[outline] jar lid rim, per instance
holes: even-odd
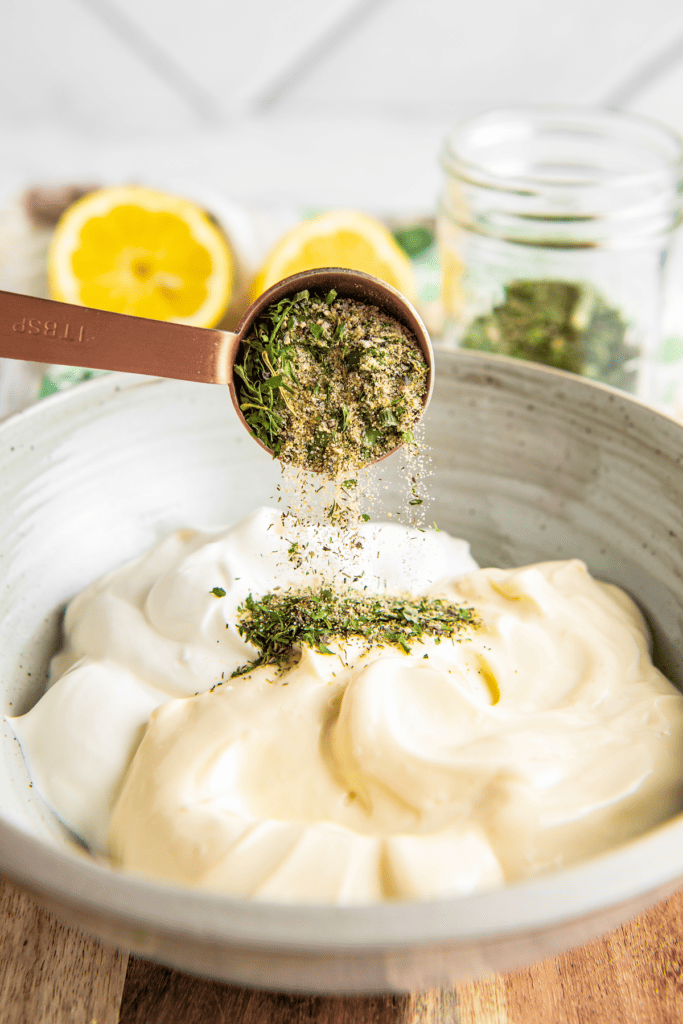
[[[683,138],[672,129],[648,118],[630,112],[594,107],[540,105],[492,111],[460,122],[445,137],[441,155],[441,164],[445,171],[470,184],[512,194],[534,195],[539,187],[552,192],[576,192],[584,189],[629,187],[661,183],[663,187],[683,179]],[[496,139],[502,146],[506,138],[515,143],[540,139],[544,133],[556,137],[561,133],[586,140],[594,139],[596,143],[618,140],[631,145],[633,149],[659,156],[658,166],[607,174],[597,166],[592,174],[585,164],[571,176],[547,175],[516,170],[512,173],[504,173],[472,158],[476,144]]]

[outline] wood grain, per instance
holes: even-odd
[[[623,1024],[673,1024],[683,1019],[683,891],[679,892],[629,924],[580,949],[556,958],[547,960],[500,980],[499,984],[504,987],[507,1016],[501,1019],[507,1024],[607,1024],[614,1021]]]
[[[64,926],[51,914],[41,909],[34,900],[9,883],[0,878],[0,1024],[118,1024],[120,1003],[124,984],[128,957],[108,948],[77,930]]]
[[[353,997],[318,997],[282,994],[243,989],[193,977],[130,957],[119,1024],[244,1024],[443,1024],[458,1021],[456,992],[429,993],[407,996]]]
[[[355,997],[314,997],[249,990],[200,978],[114,952],[75,930],[68,929],[8,882],[0,883],[0,1024],[319,1024],[675,1024],[683,1021],[683,890],[638,919],[585,947],[504,976],[496,976],[450,990],[401,996]]]

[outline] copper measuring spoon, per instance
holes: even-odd
[[[261,311],[274,301],[305,289],[327,291],[333,289],[340,295],[375,305],[405,325],[415,336],[423,351],[429,370],[428,384],[423,404],[425,409],[433,391],[433,350],[426,328],[412,304],[393,287],[365,273],[339,268],[325,268],[302,272],[280,281],[265,292],[247,309],[235,333],[159,321],[0,291],[0,357],[135,373],[200,382],[227,385],[236,412],[247,431],[252,434],[240,410],[233,377],[233,366],[240,347]],[[267,451],[273,452],[257,438],[253,438]]]

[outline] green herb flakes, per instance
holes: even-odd
[[[307,590],[270,593],[259,599],[249,596],[238,610],[240,618],[236,627],[242,638],[253,645],[259,653],[255,660],[235,670],[232,677],[242,675],[261,665],[275,665],[281,673],[297,662],[303,645],[325,654],[334,654],[328,645],[334,641],[361,640],[368,650],[374,646],[395,646],[409,655],[412,643],[426,637],[455,639],[467,629],[480,625],[473,609],[452,604],[442,599],[371,596],[324,587],[319,590]]]
[[[460,344],[464,348],[498,353],[534,361],[579,374],[631,392],[635,387],[637,371],[633,363],[640,353],[639,349],[629,341],[627,324],[619,310],[610,307],[595,289],[572,282],[556,280],[532,279],[511,281],[505,287],[504,301],[486,314],[478,317],[470,323]]]
[[[332,478],[347,470],[356,470],[405,443],[414,443],[412,429],[422,415],[429,370],[417,339],[402,324],[373,305],[338,296],[333,289],[323,296],[305,291],[272,304],[260,315],[240,349],[234,368],[239,406],[251,430],[282,462]]]

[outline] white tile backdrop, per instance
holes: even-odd
[[[683,3],[679,0],[578,0],[565,4],[549,0],[249,0],[1,0],[3,55],[0,64],[0,184],[4,189],[28,181],[178,177],[218,186],[240,199],[292,201],[316,206],[344,202],[376,209],[431,210],[438,185],[437,152],[446,128],[463,116],[497,106],[538,101],[616,104],[654,116],[683,131]]]

